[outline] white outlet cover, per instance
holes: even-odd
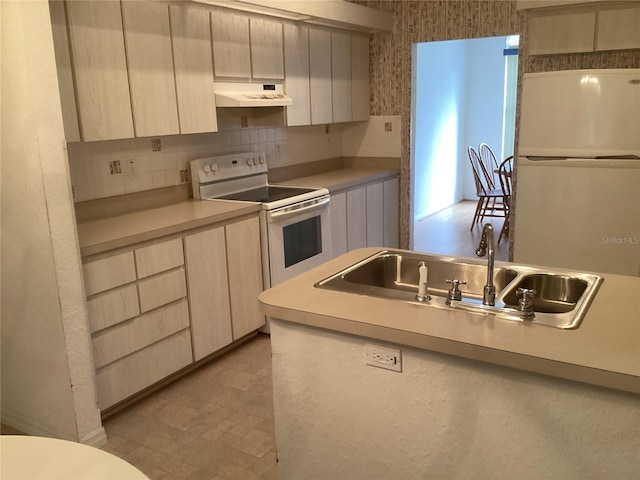
[[[401,350],[373,344],[365,344],[365,361],[366,365],[372,366],[402,373],[402,359]]]

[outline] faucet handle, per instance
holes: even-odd
[[[453,300],[461,301],[462,297],[462,293],[459,289],[459,285],[466,285],[467,281],[456,279],[446,279],[446,283],[450,283],[452,286],[448,293],[448,295],[446,303],[449,304]]]
[[[535,289],[519,288],[516,291],[516,296],[521,297],[518,302],[519,309],[523,314],[523,319],[531,319],[535,317],[533,306],[532,298],[537,292]]]

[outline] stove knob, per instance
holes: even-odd
[[[211,164],[211,166],[210,167],[213,174],[217,174],[216,173],[218,169],[218,165],[216,164]]]
[[[246,162],[248,166],[251,166],[252,164],[252,159],[247,159]]]
[[[211,172],[211,165],[207,164],[205,164],[203,168],[205,172],[205,173],[209,174],[207,173]]]
[[[260,164],[264,164],[265,162],[265,161],[264,157],[260,156],[262,157],[259,157],[259,162]]]

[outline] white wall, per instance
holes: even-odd
[[[421,43],[414,46],[414,64],[416,69],[413,129],[413,213],[416,220],[442,209],[460,200],[462,194],[458,180],[459,170],[459,157],[464,153],[462,149],[465,123],[466,70],[465,40],[454,41]]]
[[[399,479],[437,478],[444,479],[571,479],[636,478],[640,467],[640,405],[635,395],[401,346],[403,373],[398,373],[365,365],[364,348],[367,339],[272,319],[271,330],[278,478],[314,480]]]
[[[501,148],[504,94],[504,60],[503,51],[507,37],[485,38],[422,43],[415,46],[414,67],[416,72],[413,129],[413,183],[414,221],[447,207],[463,199],[477,199],[475,185],[467,154],[467,146],[477,146],[482,142],[488,143],[499,157]]]
[[[97,445],[106,440],[98,408],[81,276],[81,270],[54,58],[48,3],[44,1],[0,2],[2,62],[2,200],[1,341],[2,421],[29,434],[57,437]]]

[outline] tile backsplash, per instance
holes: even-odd
[[[342,156],[342,129],[340,125],[295,127],[241,127],[240,119],[232,116],[226,116],[219,120],[219,131],[215,133],[140,138],[84,143],[76,142],[68,144],[68,155],[75,202],[79,202],[177,185],[188,181],[183,171],[189,169],[189,161],[198,158],[247,151],[266,151],[268,168],[277,168]]]

